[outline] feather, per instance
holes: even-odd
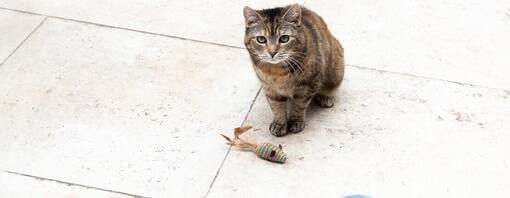
[[[257,146],[258,145],[241,139],[240,140],[239,135],[252,128],[251,126],[243,126],[245,127],[241,127],[235,128],[234,132],[235,138],[236,140],[237,138],[238,142],[234,141],[228,137],[222,134],[219,135],[223,136],[228,142],[225,144],[241,148],[242,149],[248,149],[255,150]]]
[[[234,129],[234,134],[236,138],[236,139],[240,139],[239,136],[241,134],[251,129],[253,127],[251,126],[246,126],[242,127],[239,127]]]
[[[230,138],[222,134],[220,134],[221,136],[225,138],[228,142],[233,142]]]

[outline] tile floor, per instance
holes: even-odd
[[[510,126],[510,55],[510,2],[501,0],[481,1],[467,0],[414,2],[399,0],[384,2],[374,0],[352,1],[298,1],[321,14],[346,50],[346,75],[334,108],[324,109],[314,106],[309,110],[307,128],[301,133],[278,138],[269,135],[268,128],[272,115],[251,68],[248,56],[242,45],[243,29],[242,7],[262,8],[292,3],[297,1],[169,1],[118,0],[110,1],[88,0],[0,0],[0,131],[0,197],[309,197],[313,196],[336,197],[358,194],[379,197],[509,197],[508,180],[510,176]],[[230,149],[217,134],[231,134],[233,128],[244,124],[254,126],[254,130],[245,134],[246,139],[282,144],[289,157],[288,163],[282,165],[260,160],[252,153]]]

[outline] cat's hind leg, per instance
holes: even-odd
[[[321,88],[314,98],[315,101],[320,107],[327,108],[333,107],[335,100],[334,96],[336,91],[341,84],[343,79],[344,73],[344,65],[343,56],[337,58],[338,61],[332,64],[328,69],[325,74],[322,84]]]
[[[326,108],[330,108],[334,106],[335,100],[335,95],[336,91],[340,85],[342,80],[340,77],[340,79],[336,78],[337,79],[327,79],[331,81],[329,82],[324,83],[322,88],[320,90],[314,97],[315,102],[321,107]]]

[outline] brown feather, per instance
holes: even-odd
[[[221,136],[227,140],[227,143],[225,144],[241,148],[242,149],[256,149],[257,145],[257,144],[246,141],[243,140],[239,138],[239,135],[247,131],[253,127],[249,126],[243,126],[245,127],[241,127],[235,128],[234,132],[235,138],[240,142],[236,142],[230,138],[222,134],[220,134]]]
[[[220,134],[221,136],[225,138],[228,142],[233,142],[230,138],[222,134]]]
[[[246,126],[242,127],[239,127],[234,129],[234,134],[236,138],[236,139],[240,139],[239,136],[241,134],[251,129],[253,127],[251,126]]]

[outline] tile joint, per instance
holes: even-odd
[[[159,33],[152,32],[141,30],[123,27],[121,27],[110,25],[92,22],[85,21],[74,19],[57,16],[52,15],[48,15],[34,12],[20,10],[16,9],[0,7],[0,9],[12,11],[17,12],[34,15],[45,16],[51,18],[58,19],[66,21],[70,21],[75,22],[104,27],[129,31],[159,36],[183,40],[190,41],[207,44],[220,46],[239,49],[246,49],[242,47],[241,47],[224,44],[207,41],[205,41],[175,36]]]
[[[206,194],[204,197],[207,198],[210,192],[210,191],[214,185],[217,178],[232,148],[232,146],[229,146],[229,147],[218,169],[213,179],[210,184]],[[242,127],[245,123],[260,93],[262,89],[260,87],[251,103],[247,113],[246,114],[241,124]]]
[[[374,68],[366,67],[355,65],[349,64],[345,64],[346,66],[360,69],[365,70],[369,70],[378,72],[382,73],[386,73],[398,75],[411,77],[421,79],[433,80],[442,82],[446,82],[464,86],[468,86],[482,88],[494,90],[506,91],[510,91],[510,89],[501,88],[491,87],[485,85],[473,84],[461,82],[450,80],[432,77],[427,76],[423,76],[412,74],[399,72],[393,71],[382,70]]]
[[[245,49],[247,48],[224,44],[212,42],[193,39],[170,35],[134,29],[115,26],[84,21],[73,19],[50,15],[47,15],[39,13],[9,8],[0,7],[0,9],[29,14],[34,15],[45,16],[48,18],[53,18],[67,21],[71,21],[81,23],[98,26],[129,31],[165,37],[170,38],[183,40],[201,43],[232,48],[239,49]],[[461,85],[481,87],[482,88],[486,88],[505,91],[510,91],[510,89],[490,87],[488,86],[459,82],[450,80],[418,75],[391,71],[384,70],[362,66],[354,65],[350,64],[346,64],[346,66],[375,71],[387,73],[397,74],[407,76],[418,78],[448,82]]]
[[[27,35],[21,43],[17,45],[17,47],[3,60],[0,64],[1,67],[16,51],[31,37],[35,31],[37,31],[48,18],[49,17],[45,17],[29,34],[30,35]]]
[[[37,180],[49,181],[58,183],[71,186],[83,187],[83,188],[96,190],[108,192],[118,194],[134,197],[139,198],[146,198],[148,197],[133,194],[117,191],[105,189],[103,188],[89,186],[75,183],[67,182],[60,180],[53,179],[37,176],[21,173],[4,170],[0,170],[3,172],[11,174],[20,176],[33,178]]]

